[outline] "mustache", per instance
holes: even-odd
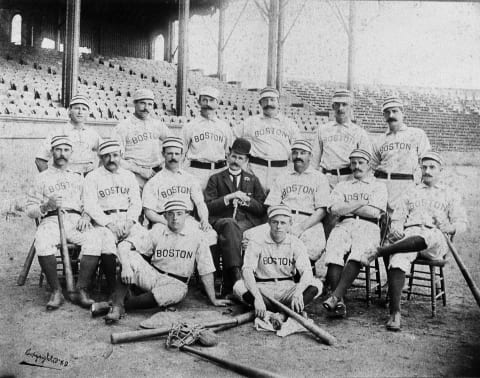
[[[292,161],[294,162],[303,162],[305,161],[299,158],[297,158]]]
[[[430,177],[431,179],[432,176],[428,174],[424,174],[423,177]]]
[[[209,105],[206,105],[202,107],[202,109],[213,110],[215,109],[213,107]]]
[[[276,109],[276,106],[271,105],[267,105],[262,109]]]
[[[362,170],[357,168],[358,169],[354,169],[353,172],[364,172]]]
[[[387,122],[390,122],[397,121],[397,119],[392,117],[389,117],[387,120]]]
[[[178,163],[179,161],[173,158],[167,161],[170,162],[174,162]]]

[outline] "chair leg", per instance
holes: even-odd
[[[376,279],[377,291],[378,299],[381,299],[382,284],[381,283],[381,276],[378,259],[375,259],[375,273]]]
[[[369,307],[371,300],[371,287],[370,272],[371,274],[370,267],[366,265],[365,270],[366,288],[366,299],[367,307]]]
[[[414,275],[415,267],[415,263],[412,263],[411,266],[410,274],[408,284],[407,296],[407,300],[410,300],[411,298],[412,291],[413,285]]]
[[[434,266],[430,266],[430,283],[431,297],[432,317],[436,317],[436,294],[435,275],[435,268]]]
[[[443,306],[446,306],[447,302],[446,301],[446,296],[445,279],[443,269],[443,267],[439,267],[440,273],[439,273],[441,281],[442,298]]]

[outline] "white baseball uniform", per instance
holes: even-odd
[[[289,206],[293,213],[293,219],[294,225],[303,222],[307,219],[318,209],[329,205],[329,184],[325,175],[309,166],[303,173],[299,173],[292,169],[283,175],[277,177],[266,199],[264,204],[268,206],[283,204]],[[323,253],[325,246],[325,235],[322,222],[319,222],[303,232],[300,236],[300,240],[306,245],[310,260],[317,261]]]
[[[419,254],[423,257],[433,260],[442,259],[447,253],[449,249],[444,236],[440,230],[434,225],[439,224],[454,224],[456,229],[457,234],[465,231],[467,224],[467,217],[459,193],[452,190],[442,184],[438,184],[432,187],[427,186],[423,183],[419,183],[403,196],[399,210],[399,217],[398,221],[404,225],[404,232],[406,237],[417,235],[424,238],[427,248],[419,252],[393,254],[390,258],[390,268],[398,268],[407,273],[410,268],[410,264]]]
[[[36,155],[37,158],[47,161],[51,159],[52,155],[51,146],[51,140],[53,136],[64,135],[68,136],[73,144],[71,157],[69,161],[68,169],[74,172],[84,174],[93,170],[98,165],[98,159],[97,155],[98,147],[102,140],[96,131],[92,128],[84,126],[77,128],[70,123],[68,123],[60,128],[54,133],[49,135],[42,144]]]
[[[63,170],[50,166],[36,177],[33,187],[29,193],[26,208],[27,215],[32,218],[42,218],[35,234],[35,248],[38,256],[56,255],[57,251],[57,246],[60,242],[60,235],[58,222],[58,218],[55,211],[44,213],[41,212],[40,205],[45,204],[52,195],[60,195],[63,199],[63,208],[67,211],[64,217],[64,226],[67,241],[81,246],[81,253],[85,255],[100,256],[101,252],[99,234],[95,229],[91,228],[83,232],[78,231],[76,227],[81,215],[83,208],[82,204],[83,198],[83,178],[81,174],[75,173],[68,170]]]
[[[336,225],[332,231],[327,241],[325,260],[325,265],[332,264],[344,266],[344,257],[349,253],[348,260],[358,261],[365,251],[379,245],[380,239],[380,229],[375,219],[368,220],[357,217],[353,212],[352,214],[346,214],[345,218],[340,217],[340,221]],[[341,182],[335,186],[331,194],[331,206],[338,203],[347,203],[353,200],[368,200],[370,206],[386,211],[388,194],[385,184],[374,177],[370,175],[362,180],[357,179]]]

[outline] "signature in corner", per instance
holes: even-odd
[[[41,367],[53,369],[60,370],[65,367],[68,367],[70,361],[63,359],[59,358],[52,354],[48,352],[44,353],[45,352],[38,352],[31,349],[33,348],[28,348],[23,355],[25,355],[24,360],[19,364],[24,365]]]

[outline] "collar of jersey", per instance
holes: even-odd
[[[291,236],[292,235],[288,234],[282,243],[278,243],[274,241],[273,240],[270,234],[270,228],[265,236],[265,242],[269,244],[280,244],[284,245],[286,244],[290,245],[291,243]]]
[[[405,131],[409,128],[405,125],[407,124],[402,124],[398,130],[397,132],[404,131]],[[385,133],[388,135],[392,134],[393,133],[390,129]]]
[[[428,189],[433,188],[442,189],[446,186],[440,182],[432,186],[429,186],[422,182],[419,184],[421,188]]]
[[[67,125],[70,129],[70,130],[74,131],[73,130],[78,130],[82,131],[86,129],[85,125],[83,123],[82,126],[78,129],[76,129],[72,123],[70,121],[68,125]]]
[[[169,235],[178,234],[183,236],[187,234],[187,232],[186,231],[188,226],[185,224],[182,230],[178,232],[175,232],[169,229],[168,226],[164,228],[165,232],[164,230],[165,235]]]
[[[277,116],[273,117],[268,117],[263,114],[263,110],[261,114],[260,113],[260,118],[267,119],[278,119],[276,120],[282,121],[283,119],[283,114],[279,112],[278,112]]]
[[[178,174],[182,175],[186,172],[182,169],[178,169],[177,172],[173,172],[170,170],[166,168],[164,169],[163,169],[158,173],[162,172],[166,172],[164,173],[172,175]]]
[[[339,122],[334,121],[336,127],[337,126],[342,126],[346,128],[348,128],[352,126],[353,124],[353,123],[351,120],[343,124],[337,123]]]
[[[353,178],[352,183],[365,183],[369,184],[373,182],[374,182],[374,177],[370,172],[365,178],[361,179],[359,179]]]

